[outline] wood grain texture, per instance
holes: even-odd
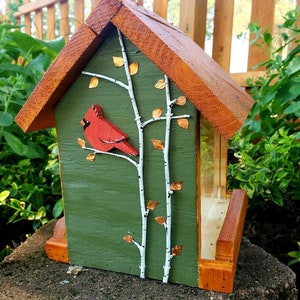
[[[228,261],[232,261],[236,262],[239,250],[243,229],[248,204],[248,200],[247,195],[245,191],[235,189],[237,190],[233,190],[228,209],[223,226],[217,241],[216,250],[216,260]]]
[[[223,136],[228,138],[241,127],[252,105],[252,99],[245,93],[240,88],[221,68],[192,41],[180,31],[155,14],[148,12],[133,2],[116,0],[111,1],[103,0],[96,5],[94,10],[80,31],[59,55],[54,64],[49,69],[29,99],[17,118],[15,122],[20,123],[21,128],[26,131],[41,129],[54,126],[53,109],[62,96],[68,89],[74,79],[78,76],[79,72],[91,57],[95,50],[101,43],[99,42],[106,34],[105,30],[110,20],[147,56],[167,75],[204,115]],[[90,37],[94,31],[100,38]],[[82,33],[87,31],[87,36]],[[42,101],[37,99],[43,97]],[[55,80],[52,79],[55,73]]]
[[[67,263],[69,262],[68,251],[68,246],[66,236],[66,232],[65,219],[63,216],[62,218],[58,220],[56,224],[54,229],[53,236],[46,242],[45,247],[46,253],[47,255],[50,259],[62,262]]]
[[[235,267],[233,262],[228,262],[213,260],[202,260],[199,264],[199,268],[201,276],[199,282],[199,287],[205,289],[220,292],[226,293],[230,293],[233,291]]]
[[[124,242],[122,237],[131,232],[137,241],[141,241],[141,214],[139,203],[137,172],[127,161],[106,155],[98,155],[93,163],[85,160],[89,152],[77,146],[77,137],[84,138],[83,129],[80,122],[88,107],[96,102],[102,107],[104,115],[111,121],[128,134],[129,142],[138,149],[137,130],[129,96],[125,90],[106,80],[100,80],[97,88],[89,89],[89,76],[81,75],[73,84],[71,89],[65,94],[56,109],[57,128],[67,229],[70,263],[139,275],[139,253],[135,246]],[[178,126],[176,120],[172,120],[171,135],[171,182],[183,181],[183,190],[172,195],[172,210],[174,219],[172,234],[172,246],[179,244],[184,246],[182,254],[172,260],[170,281],[173,282],[197,286],[198,276],[198,249],[197,220],[196,143],[197,111],[190,101],[184,106],[177,106],[172,109],[175,115],[186,113],[191,115],[189,131]],[[165,121],[159,121],[146,126],[144,132],[145,149],[144,172],[146,200],[156,200],[161,204],[150,214],[148,220],[148,237],[146,277],[162,280],[165,248],[165,229],[154,221],[155,216],[166,216],[165,199],[165,186],[163,166],[163,152],[154,149],[150,139],[164,140],[165,132]],[[130,62],[139,61],[139,72],[132,77],[139,109],[143,121],[151,118],[153,109],[161,106],[166,113],[165,90],[155,89],[155,83],[164,76],[162,72],[130,42],[124,39]],[[86,66],[85,71],[100,73],[126,83],[124,68],[116,68],[113,63],[112,56],[121,56],[121,50],[115,33],[107,38],[97,53]],[[182,94],[172,83],[171,87],[172,99]],[[118,153],[117,149],[112,151]]]
[[[234,278],[240,246],[244,222],[248,203],[245,191],[241,190],[234,190],[232,194],[230,202],[222,229],[218,238],[216,248],[216,255],[215,260],[207,259],[200,259],[199,264],[199,271],[200,275],[199,280],[199,287],[211,290],[222,292],[231,293],[233,290],[234,282]]]
[[[207,55],[203,51],[200,47],[183,34],[176,28],[168,24],[162,19],[157,17],[131,2],[124,1],[119,13],[111,20],[125,35],[128,38],[166,74],[194,104],[222,135],[228,138],[241,127],[244,121],[252,104],[251,98],[243,92],[237,84]],[[141,31],[146,38],[140,38]],[[151,39],[151,43],[147,42]]]

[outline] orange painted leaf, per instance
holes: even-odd
[[[78,145],[82,148],[86,147],[86,145],[85,140],[84,140],[80,138],[78,138],[77,143],[78,141]]]
[[[91,162],[95,160],[96,154],[95,153],[91,153],[87,155],[86,160]]]
[[[162,141],[161,140],[151,139],[151,141],[153,145],[156,150],[162,150],[164,149],[164,145]]]
[[[166,84],[164,80],[162,79],[160,80],[155,84],[155,88],[160,89],[164,89]]]
[[[173,256],[179,256],[182,252],[182,250],[183,246],[181,245],[177,245],[173,247],[171,252]]]
[[[92,77],[90,78],[89,87],[90,89],[95,88],[98,86],[99,80],[97,77]]]
[[[129,71],[130,75],[134,75],[138,72],[139,68],[139,64],[138,62],[134,62],[130,64],[129,67]]]
[[[123,240],[129,243],[132,243],[133,239],[132,235],[127,235],[123,237]]]
[[[113,61],[113,62],[116,67],[120,67],[124,65],[124,62],[122,57],[118,57],[114,56],[112,57]]]
[[[155,210],[155,209],[159,204],[160,203],[154,200],[149,200],[147,204],[147,209],[152,210],[152,211]]]
[[[163,225],[166,223],[165,220],[165,218],[161,216],[157,217],[156,216],[155,220],[158,224]]]
[[[177,181],[179,182],[175,182],[171,183],[170,188],[172,191],[178,191],[182,190],[183,186],[183,182],[181,181]]]
[[[185,96],[179,96],[176,100],[175,104],[179,106],[184,106],[186,104],[187,100]]]
[[[189,127],[189,123],[188,119],[184,118],[179,118],[181,119],[177,119],[177,123],[180,127],[184,129],[188,129]]]
[[[162,107],[159,107],[155,109],[152,111],[152,116],[153,118],[157,118],[161,117],[162,113],[162,109],[163,111]]]

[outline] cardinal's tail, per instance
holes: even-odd
[[[121,141],[123,142],[117,143],[115,144],[115,148],[120,149],[118,150],[122,151],[127,154],[135,156],[139,155],[139,153],[135,148],[125,141]]]

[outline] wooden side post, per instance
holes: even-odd
[[[65,218],[64,217],[60,219],[59,219],[56,224],[54,230],[53,236],[46,242],[45,247],[47,256],[51,259],[66,263],[70,262],[69,261],[68,254],[68,248],[66,236]]]
[[[242,190],[234,190],[232,194],[227,213],[216,246],[216,255],[215,260],[201,259],[199,263],[199,271],[200,275],[199,286],[200,288],[222,292],[230,293],[233,291],[234,283],[234,279],[242,235],[248,202],[246,192]]]

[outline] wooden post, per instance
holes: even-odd
[[[234,12],[234,0],[225,1],[221,0],[216,0],[215,5],[215,9],[214,32],[213,51],[212,56],[217,63],[226,71],[229,72],[230,66],[230,60],[232,37],[233,18]],[[227,176],[227,152],[228,144],[227,140],[223,137],[217,132],[215,132],[215,143],[214,147],[215,151],[215,168],[214,177],[215,175],[214,184],[215,188],[219,189],[219,194],[222,198],[226,196]]]
[[[80,0],[75,0],[74,6],[75,4],[74,10],[75,26],[75,30],[76,32],[83,23],[84,21],[84,1]]]
[[[25,24],[25,33],[29,35],[31,35],[31,22],[32,22],[30,13],[26,13],[28,14],[25,14],[24,18]],[[25,3],[30,3],[30,0],[25,0],[24,3],[27,4]]]
[[[195,41],[198,45],[204,49],[205,42],[206,28],[207,6],[207,0],[181,0],[180,5],[180,23],[179,27],[185,34]]]
[[[167,13],[168,1],[166,0],[154,0],[153,3],[153,11],[158,15],[165,19],[167,19]]]
[[[48,40],[55,39],[56,35],[55,34],[55,6],[53,5],[51,5],[47,7],[47,38]]]
[[[69,39],[70,30],[69,19],[69,2],[67,1],[60,3],[60,35],[64,37],[67,42]]]
[[[263,33],[268,27],[271,34],[273,31],[274,22],[275,4],[275,0],[266,1],[256,0],[252,0],[251,22],[258,23],[261,27]],[[253,67],[262,62],[268,59],[268,57],[263,50],[258,47],[254,45],[249,45],[248,68],[249,70]],[[255,37],[250,34],[250,41]],[[255,69],[258,70],[260,69]]]
[[[36,35],[37,38],[43,39],[43,14],[42,9],[38,9],[37,11],[36,9],[35,18]]]

